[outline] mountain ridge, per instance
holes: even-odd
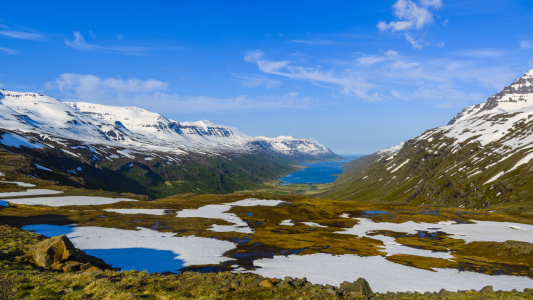
[[[30,160],[24,164],[33,166],[25,169],[26,174],[71,185],[122,192],[133,192],[158,197],[187,192],[210,193],[223,193],[249,189],[260,186],[265,180],[269,181],[296,170],[296,164],[308,161],[336,159],[340,157],[319,142],[308,139],[300,139],[284,136],[278,138],[252,137],[232,127],[217,125],[205,120],[194,122],[179,122],[140,108],[123,107],[86,103],[64,103],[57,99],[36,93],[22,93],[0,89],[0,148],[5,151],[21,155]],[[47,171],[40,170],[37,165],[44,167]]]
[[[533,190],[533,71],[532,69],[498,93],[491,96],[484,102],[467,107],[453,117],[447,125],[427,130],[422,134],[399,145],[378,152],[347,164],[344,172],[340,175],[326,196],[336,199],[353,199],[392,202],[405,202],[421,205],[447,205],[471,208],[506,207],[521,204],[533,211],[533,205],[528,196]]]

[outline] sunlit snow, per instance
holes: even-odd
[[[46,236],[67,235],[75,246],[89,254],[99,257],[112,266],[126,270],[146,270],[150,272],[157,272],[176,271],[186,266],[208,264],[217,264],[231,259],[221,255],[225,252],[234,248],[235,244],[230,242],[198,237],[175,237],[173,233],[167,233],[139,227],[138,230],[125,230],[112,228],[92,227],[58,226],[42,224],[25,226],[21,227],[26,230],[30,230]]]
[[[29,189],[25,191],[13,192],[6,192],[0,193],[0,198],[5,197],[16,197],[20,196],[49,195],[64,193],[61,191],[52,190],[46,189]]]
[[[241,219],[235,214],[226,212],[235,206],[276,206],[285,201],[278,200],[244,199],[240,201],[229,203],[208,205],[195,209],[187,209],[177,212],[176,216],[181,218],[190,217],[198,217],[210,219],[221,219],[234,224],[234,225],[214,225],[208,230],[219,232],[232,232],[230,231],[245,233],[253,233],[252,229],[248,227],[248,224]]]
[[[121,214],[138,214],[157,215],[166,215],[168,210],[164,209],[105,209],[106,211],[115,212]]]
[[[41,197],[31,198],[9,199],[4,199],[4,200],[14,204],[33,205],[41,205],[55,207],[68,206],[73,205],[77,206],[84,205],[99,205],[110,204],[119,202],[124,201],[138,201],[134,200],[125,198],[113,198],[90,196],[63,196],[61,197]]]

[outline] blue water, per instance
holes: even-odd
[[[301,164],[306,167],[306,168],[290,174],[286,176],[279,179],[277,179],[283,183],[281,184],[315,184],[330,183],[337,179],[335,175],[341,173],[343,170],[343,164],[357,158],[358,158],[364,155],[345,155],[346,160],[339,161],[325,162],[311,163]]]

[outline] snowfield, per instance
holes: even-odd
[[[90,196],[65,196],[61,197],[40,197],[30,198],[8,199],[3,199],[10,203],[16,204],[31,205],[41,205],[55,207],[69,206],[98,205],[110,204],[119,202],[124,201],[138,201],[134,200],[125,198],[113,198]]]

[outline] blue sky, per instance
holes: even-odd
[[[141,1],[10,1],[4,3],[0,20],[0,87],[9,90],[39,92],[64,100],[86,101],[112,105],[135,106],[160,113],[179,122],[206,119],[218,124],[233,126],[250,135],[276,136],[283,135],[316,139],[340,154],[367,154],[399,143],[434,127],[444,125],[465,106],[484,101],[533,67],[533,1],[486,0],[482,1],[410,0],[352,1]]]

